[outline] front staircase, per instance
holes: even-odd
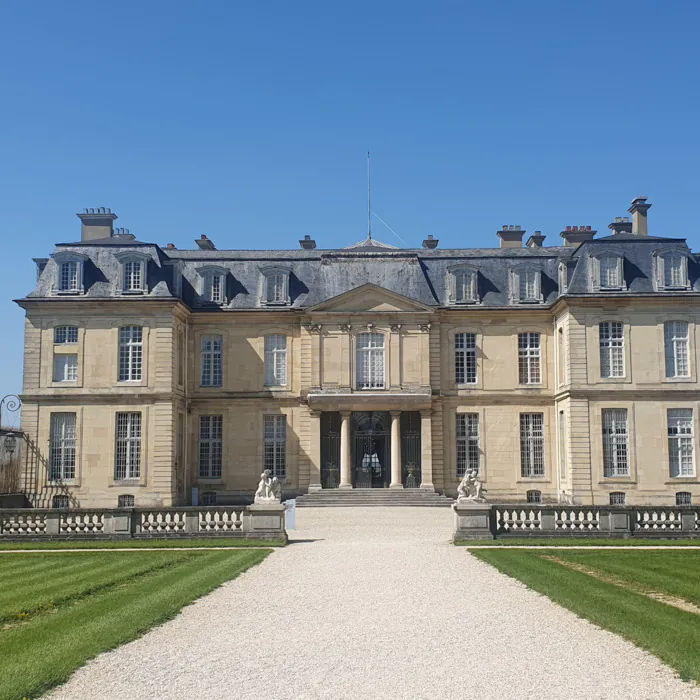
[[[437,493],[415,489],[370,489],[326,489],[305,494],[296,498],[297,507],[356,507],[377,506],[446,507],[452,504],[453,500]]]

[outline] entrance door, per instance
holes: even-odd
[[[358,488],[388,488],[391,482],[390,465],[390,417],[388,412],[353,412],[352,419],[354,437],[353,442],[353,487]]]

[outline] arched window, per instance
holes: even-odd
[[[119,261],[121,265],[121,271],[120,288],[123,294],[142,294],[147,291],[147,263],[149,256],[143,253],[130,251],[117,253],[115,256]]]
[[[358,334],[356,342],[356,389],[363,390],[385,389],[385,336],[381,333],[368,332]]]

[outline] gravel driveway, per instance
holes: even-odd
[[[180,616],[138,640],[95,659],[49,696],[56,700],[242,698],[267,700],[315,698],[352,699],[531,698],[575,699],[610,698],[700,698],[700,690],[675,678],[674,673],[653,657],[612,634],[596,628],[450,544],[452,511],[445,508],[311,508],[297,510],[298,530],[291,534],[298,542],[272,555],[262,564],[185,609]]]

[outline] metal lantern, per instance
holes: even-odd
[[[13,433],[9,433],[11,434],[6,435],[3,442],[5,452],[10,456],[15,452],[16,448],[16,437]]]

